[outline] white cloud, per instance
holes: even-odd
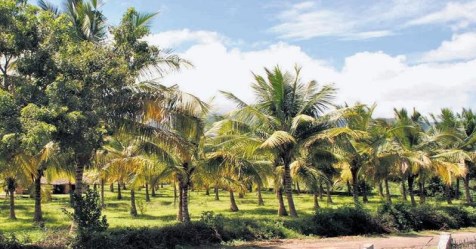
[[[177,47],[185,43],[190,42],[194,44],[199,43],[199,44],[217,42],[223,42],[227,39],[216,32],[208,31],[191,31],[188,29],[183,29],[181,30],[177,30],[167,31],[147,36],[144,40],[154,45],[164,48],[168,48]]]
[[[321,83],[334,83],[339,88],[337,102],[341,104],[345,102],[350,103],[360,102],[370,104],[376,102],[378,106],[376,116],[389,117],[393,116],[393,107],[399,108],[404,107],[410,109],[416,106],[422,113],[437,112],[443,107],[448,107],[458,110],[462,107],[474,106],[476,100],[470,96],[475,93],[476,85],[476,60],[456,63],[422,63],[414,65],[408,62],[406,56],[391,56],[383,52],[363,52],[355,54],[346,58],[342,69],[337,69],[316,58],[312,58],[299,47],[282,42],[270,45],[265,49],[250,51],[245,51],[235,48],[229,48],[223,41],[212,40],[190,46],[180,55],[193,62],[196,67],[176,73],[165,78],[164,82],[168,84],[179,84],[181,88],[204,99],[208,99],[214,96],[218,96],[214,103],[217,111],[224,111],[231,110],[234,105],[218,95],[218,90],[230,91],[249,102],[253,101],[253,93],[250,84],[253,80],[251,72],[263,74],[263,67],[272,67],[276,65],[290,71],[296,62],[303,67],[303,80],[310,80],[314,79]]]
[[[429,51],[423,55],[421,61],[434,62],[438,62],[458,60],[467,60],[476,58],[476,32],[471,32],[467,33],[459,34],[454,35],[450,41],[443,41],[441,45],[437,49]]]
[[[348,5],[339,5],[338,7],[328,8],[322,6],[317,2],[303,2],[292,5],[277,15],[279,23],[271,28],[270,31],[279,35],[280,38],[287,39],[310,39],[316,37],[326,37],[324,36],[338,37],[342,39],[355,40],[368,39],[394,35],[394,31],[400,28],[401,24],[420,15],[431,7],[437,5],[428,0],[417,1],[405,0],[398,1],[383,1],[374,3],[370,6]]]
[[[465,28],[472,24],[476,24],[476,1],[472,0],[464,3],[456,2],[451,2],[447,3],[445,7],[440,10],[430,13],[422,17],[417,18],[408,22],[407,25],[413,26],[414,25],[439,24],[450,24],[453,29],[458,29]]]

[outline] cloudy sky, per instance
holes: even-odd
[[[111,25],[117,24],[123,11],[132,5],[141,11],[160,12],[151,25],[152,35],[146,40],[162,47],[170,48],[193,63],[194,67],[169,76],[163,81],[167,84],[178,84],[185,90],[206,99],[218,95],[217,90],[230,91],[248,101],[253,101],[253,94],[249,86],[252,81],[252,72],[263,73],[263,67],[272,67],[276,65],[288,70],[297,64],[303,67],[303,81],[314,79],[323,84],[332,82],[339,90],[336,102],[341,103],[348,102],[378,103],[377,116],[390,118],[394,107],[416,108],[424,113],[435,112],[445,106],[459,111],[462,107],[476,107],[476,1],[400,0],[366,0],[298,1],[270,0],[265,1],[247,0],[188,0],[108,0],[102,8]],[[218,96],[214,102],[217,110],[228,110],[232,105]]]

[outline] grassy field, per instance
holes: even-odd
[[[159,189],[157,197],[153,197],[150,203],[145,203],[145,190],[136,192],[137,203],[143,202],[146,210],[136,218],[131,217],[129,213],[130,204],[129,191],[123,191],[123,200],[117,200],[117,193],[106,190],[106,207],[102,213],[106,215],[111,228],[124,227],[151,227],[162,226],[176,223],[177,206],[173,201],[173,189],[169,186]],[[26,195],[16,197],[16,206],[17,220],[8,220],[8,204],[7,200],[0,198],[0,232],[7,233],[13,233],[22,240],[37,241],[44,237],[46,233],[56,230],[67,230],[71,222],[62,211],[63,207],[69,210],[69,195],[53,195],[53,200],[42,205],[45,221],[45,228],[40,228],[32,223],[34,202]],[[193,220],[198,220],[203,211],[212,211],[231,218],[249,218],[263,220],[291,219],[277,217],[277,201],[273,192],[263,192],[265,206],[258,206],[256,192],[248,193],[241,199],[235,196],[240,212],[229,212],[229,199],[228,192],[220,191],[220,200],[215,202],[213,193],[208,197],[204,191],[192,191],[190,195],[190,212]],[[312,215],[314,211],[312,195],[307,194],[295,195],[295,202],[300,216]],[[353,205],[351,196],[333,195],[333,204],[327,205],[325,199],[320,202],[321,207],[335,208]],[[383,201],[375,192],[369,199],[369,203],[365,204],[365,208],[375,211]],[[448,205],[444,201],[428,198],[427,202],[439,205]],[[286,237],[297,238],[302,236],[290,230]],[[455,200],[453,205],[459,205],[461,201]],[[399,201],[400,196],[395,196],[393,201]]]

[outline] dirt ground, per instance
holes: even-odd
[[[441,232],[434,231],[424,232],[425,233],[403,235],[370,237],[354,236],[330,238],[316,239],[290,240],[279,240],[268,242],[262,242],[245,245],[241,248],[260,248],[287,249],[296,248],[309,249],[313,248],[334,249],[359,249],[368,244],[373,244],[375,249],[392,248],[437,248]],[[459,231],[450,231],[451,237],[457,241],[471,241],[476,240],[476,228]]]

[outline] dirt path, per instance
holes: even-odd
[[[440,232],[426,232],[421,234],[416,234],[393,236],[363,237],[359,236],[339,237],[335,238],[315,239],[293,240],[282,240],[258,243],[244,246],[246,248],[264,248],[287,249],[296,248],[309,249],[313,248],[334,249],[360,249],[366,244],[373,244],[375,249],[382,248],[435,248],[438,244]],[[456,241],[467,240],[474,240],[476,237],[476,228],[463,231],[450,232]]]

